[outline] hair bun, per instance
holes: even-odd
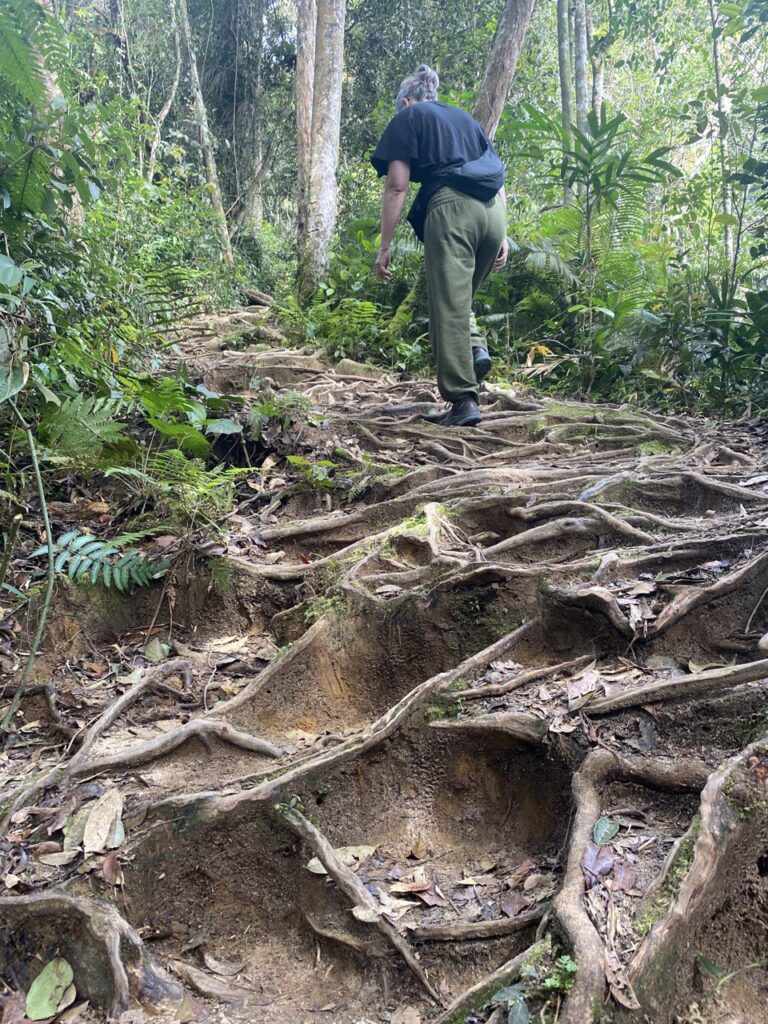
[[[436,91],[439,86],[439,76],[430,66],[423,64],[416,69],[416,77],[432,90]]]

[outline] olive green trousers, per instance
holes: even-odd
[[[498,197],[486,202],[465,195],[445,186],[430,199],[425,225],[424,238],[430,335],[439,391],[446,401],[455,402],[469,396],[477,398],[478,386],[473,367],[472,345],[484,344],[472,315],[472,298],[492,269],[506,233],[506,207]]]

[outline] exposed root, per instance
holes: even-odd
[[[555,914],[571,944],[579,968],[573,989],[566,1003],[562,1019],[565,1024],[582,1024],[597,1017],[602,1003],[605,984],[603,944],[584,906],[583,897],[585,886],[582,865],[593,827],[600,814],[601,802],[599,787],[609,778],[622,778],[665,789],[697,789],[703,785],[708,775],[708,767],[701,762],[691,760],[670,764],[658,760],[622,757],[606,750],[598,749],[591,752],[573,778],[573,792],[576,810],[563,885],[553,904]]]
[[[318,829],[298,810],[285,804],[277,804],[274,809],[277,816],[312,849],[330,876],[353,903],[355,916],[358,920],[373,924],[387,939],[402,957],[410,969],[427,992],[438,1004],[442,1004],[442,999],[430,982],[425,972],[408,943],[393,925],[382,914],[382,909],[355,874],[338,859],[331,845]]]
[[[192,738],[197,738],[204,743],[208,737],[214,737],[223,742],[259,755],[275,758],[281,757],[284,752],[272,743],[237,729],[227,723],[197,718],[163,735],[120,753],[93,758],[79,765],[73,770],[70,766],[69,775],[85,776],[117,768],[131,767],[143,764],[167,754]]]
[[[453,925],[432,925],[409,928],[409,934],[414,942],[440,941],[460,941],[492,938],[516,933],[540,921],[548,910],[550,904],[541,904],[532,910],[514,917],[488,921],[476,921]]]
[[[83,930],[79,944],[65,950],[75,968],[75,980],[79,995],[88,997],[95,1005],[105,1008],[115,1018],[129,1008],[132,999],[158,1011],[162,1008],[180,1005],[184,991],[147,955],[139,935],[110,905],[95,900],[72,896],[55,891],[16,897],[0,897],[0,914],[5,922],[12,923],[19,929],[35,928],[47,920],[56,932],[63,935],[62,923],[74,918]]]
[[[642,685],[620,694],[595,700],[589,704],[589,714],[604,714],[626,708],[662,701],[683,699],[768,678],[768,659],[725,667],[688,675],[676,676],[666,680]]]

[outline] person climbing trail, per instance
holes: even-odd
[[[470,426],[482,422],[478,401],[479,386],[492,364],[483,338],[478,334],[471,307],[473,296],[491,271],[504,268],[508,253],[504,167],[481,125],[465,112],[437,101],[438,74],[425,64],[402,82],[396,100],[397,113],[385,130],[370,160],[380,176],[386,176],[381,215],[381,241],[375,263],[376,274],[384,281],[390,281],[391,244],[411,179],[422,184],[407,219],[424,245],[427,284],[430,338],[440,394],[452,406],[438,421],[445,426]]]

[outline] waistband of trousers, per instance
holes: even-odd
[[[495,196],[489,200],[485,201],[476,198],[449,186],[441,186],[430,199],[427,206],[427,213],[439,206],[458,201],[469,201],[481,204],[486,207],[490,207],[494,205],[496,198]]]

